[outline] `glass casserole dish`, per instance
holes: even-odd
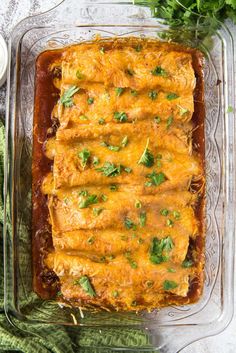
[[[150,343],[134,349],[137,351],[159,349],[163,352],[174,353],[194,340],[220,332],[230,321],[232,315],[233,289],[234,233],[235,182],[234,171],[235,148],[234,143],[234,114],[226,111],[229,106],[234,106],[233,45],[229,31],[224,27],[209,41],[199,42],[198,37],[194,42],[190,34],[197,29],[178,29],[177,33],[151,17],[149,10],[124,2],[105,2],[93,1],[79,4],[74,0],[67,0],[47,13],[23,21],[14,29],[10,41],[10,68],[8,74],[8,102],[6,128],[7,127],[5,175],[5,226],[4,233],[5,267],[5,310],[10,321],[17,325],[17,319],[30,323],[58,324],[72,326],[75,331],[78,326],[105,328],[129,327],[139,329],[145,329]],[[83,312],[66,307],[61,308],[49,301],[42,301],[32,293],[31,256],[31,161],[34,99],[33,95],[34,89],[35,60],[42,51],[92,39],[97,34],[104,38],[132,36],[157,38],[168,37],[186,45],[197,47],[205,53],[205,65],[204,69],[206,121],[205,127],[206,169],[206,199],[207,203],[206,218],[206,260],[204,293],[200,301],[195,304],[178,307],[173,306],[150,313],[134,314],[109,313],[105,312],[95,313]],[[7,214],[7,205],[10,205],[10,215]],[[198,27],[197,32],[205,30]],[[11,226],[6,229],[9,220]]]

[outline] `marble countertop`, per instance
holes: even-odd
[[[20,20],[27,16],[46,11],[61,2],[60,0],[0,0],[0,32],[3,36],[7,40],[12,29]],[[219,335],[201,340],[192,344],[180,352],[183,353],[236,353],[236,314],[234,317],[230,325]],[[6,84],[0,88],[0,115],[4,117],[5,111],[5,104]],[[235,41],[235,53],[236,51],[236,26],[230,24],[231,30],[234,35]]]

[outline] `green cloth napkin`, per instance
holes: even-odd
[[[3,308],[3,249],[1,245],[0,250],[0,353],[16,351],[26,353],[46,353],[50,352],[61,353],[73,353],[77,352],[81,353],[98,352],[109,353],[113,351],[111,347],[121,347],[119,351],[124,353],[123,347],[129,347],[129,352],[133,352],[137,353],[137,348],[146,346],[150,346],[149,342],[149,338],[143,331],[125,328],[110,329],[112,328],[104,329],[80,328],[72,329],[67,327],[48,325],[42,325],[38,324],[30,325],[23,322],[18,322],[18,328],[12,326],[8,321],[5,316]],[[2,245],[3,203],[3,162],[4,158],[5,130],[2,122],[0,119],[0,228],[0,241]],[[97,349],[96,346],[105,348]]]

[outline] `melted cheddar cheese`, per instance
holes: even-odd
[[[93,305],[116,310],[134,310],[151,309],[177,302],[179,298],[187,298],[191,281],[202,271],[203,263],[197,263],[189,244],[199,233],[199,221],[195,212],[197,195],[191,191],[191,183],[202,178],[203,172],[201,159],[194,151],[192,144],[192,116],[194,109],[195,74],[193,69],[191,51],[181,50],[178,46],[154,41],[142,41],[142,47],[137,39],[132,38],[120,41],[84,43],[65,48],[59,61],[52,65],[51,70],[57,67],[61,72],[61,77],[55,79],[54,83],[60,91],[60,98],[53,110],[53,115],[60,122],[55,137],[48,139],[45,149],[46,156],[53,160],[53,170],[43,179],[42,192],[47,195],[54,250],[47,255],[44,263],[59,277],[62,299],[77,305]]]

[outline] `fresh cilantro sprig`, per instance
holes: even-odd
[[[74,285],[80,285],[85,292],[91,297],[95,297],[96,295],[96,293],[93,288],[88,277],[87,276],[84,276],[80,277],[80,279],[74,281]]]
[[[180,26],[185,28],[188,32],[179,31],[175,33],[166,33],[166,36],[175,40],[179,38],[190,40],[192,39],[203,40],[205,37],[210,36],[219,28],[222,22],[227,18],[231,18],[236,23],[236,0],[213,0],[209,1],[203,0],[134,0],[134,4],[148,6],[151,10],[153,16],[164,20],[164,23],[170,25],[171,29]]]
[[[72,107],[74,103],[73,104],[73,100],[72,98],[76,92],[77,93],[80,89],[80,88],[74,85],[75,86],[72,86],[67,90],[64,92],[60,100],[61,103],[66,107]]]
[[[174,245],[171,237],[169,235],[168,237],[161,239],[159,239],[156,237],[153,238],[151,244],[149,252],[150,254],[150,261],[155,264],[159,264],[163,262],[165,262],[169,260],[169,252],[173,249]]]
[[[153,155],[148,148],[149,144],[149,139],[148,137],[147,141],[144,151],[141,156],[138,162],[138,164],[142,164],[146,166],[147,167],[152,167],[154,164],[154,157]]]

